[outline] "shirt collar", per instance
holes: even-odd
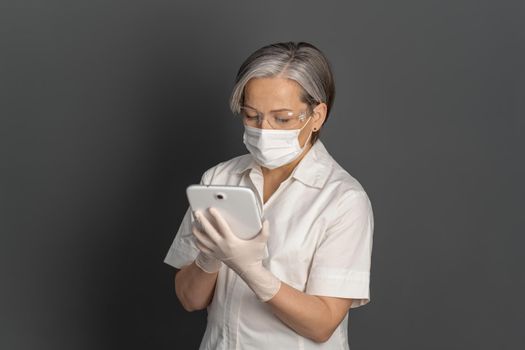
[[[331,157],[322,142],[318,139],[303,158],[297,165],[291,175],[294,178],[309,186],[317,188],[322,188],[326,182],[330,173],[332,166]],[[259,166],[253,158],[248,154],[239,165],[236,173],[241,174],[250,169],[258,168]]]
[[[252,156],[249,153],[245,155],[240,162],[238,168],[234,171],[238,174],[241,174],[250,169],[251,169],[255,168],[259,166],[255,161]]]

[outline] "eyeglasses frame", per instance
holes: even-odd
[[[247,109],[255,111],[257,114],[257,125],[261,125],[263,120],[265,119],[264,117],[264,113],[259,112],[259,111],[254,108],[246,106],[241,106],[240,109],[239,113],[236,113],[242,117],[241,112],[243,109]],[[300,122],[303,122],[305,119],[309,114],[313,114],[313,110],[309,113],[308,109],[305,111],[301,112],[297,117]],[[273,127],[273,126],[270,122],[266,122],[273,128],[271,129],[278,129]],[[294,113],[290,111],[288,113],[289,118],[291,116],[290,113]]]

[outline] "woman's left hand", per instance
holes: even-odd
[[[196,218],[202,226],[202,231],[195,227],[193,229],[193,233],[197,240],[197,244],[200,250],[222,261],[239,275],[248,285],[254,292],[261,301],[266,301],[272,298],[278,291],[282,282],[261,264],[265,256],[266,243],[269,235],[269,224],[266,219],[263,223],[262,228],[258,235],[249,240],[239,239],[231,230],[229,226],[216,209],[210,207],[209,212],[217,225],[213,225],[200,211],[195,213]]]

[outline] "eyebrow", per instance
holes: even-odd
[[[273,112],[290,111],[294,111],[291,109],[286,108],[283,108],[279,109],[272,110],[269,112]],[[257,110],[257,109],[246,104],[243,106],[247,107],[252,108],[252,109]]]

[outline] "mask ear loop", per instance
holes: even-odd
[[[304,145],[304,146],[301,147],[301,150],[304,151],[304,149],[308,143],[313,133],[314,129],[310,132],[310,133]],[[311,114],[308,118],[310,119],[299,129],[299,132],[297,136],[298,138],[300,133],[303,130],[308,123],[312,117]],[[299,145],[300,147],[300,142]]]

